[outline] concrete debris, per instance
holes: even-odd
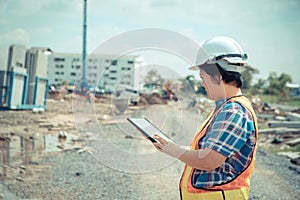
[[[287,120],[291,121],[295,121],[300,122],[300,114],[291,112],[287,112],[286,114],[287,116]]]
[[[50,123],[44,122],[46,123],[40,123],[39,126],[41,128],[52,128],[56,126],[58,126],[58,124]]]
[[[58,138],[67,138],[67,133],[64,131],[59,131],[58,134]]]
[[[296,134],[300,134],[300,129],[294,128],[287,128],[283,127],[279,127],[277,128],[273,128],[263,129],[259,129],[259,135],[264,134],[270,134],[281,135],[289,133]]]
[[[300,154],[299,150],[300,140],[299,136],[300,132],[300,109],[292,106],[279,105],[275,104],[267,104],[261,101],[258,97],[252,96],[251,102],[257,114],[257,120],[261,126],[266,126],[269,128],[263,129],[259,129],[260,142],[259,142],[262,146],[273,149],[276,148],[277,154],[285,156],[291,159],[290,161],[295,164],[300,165]],[[297,158],[299,160],[293,160]]]
[[[300,157],[300,153],[298,152],[293,152],[289,151],[287,152],[278,152],[278,155],[281,155],[287,157],[292,159],[290,160],[292,160],[296,158]]]
[[[20,177],[16,177],[16,180],[21,182],[25,182],[23,181],[25,180]]]
[[[296,139],[291,140],[285,143],[291,146],[295,146],[300,144],[300,138],[296,138]]]
[[[285,127],[290,128],[300,128],[300,121],[269,121],[268,123],[268,127],[271,128]]]
[[[38,114],[38,113],[41,114],[45,112],[45,109],[43,108],[33,108],[32,111],[33,113]]]
[[[275,120],[280,121],[287,121],[287,118],[282,116],[275,116]]]

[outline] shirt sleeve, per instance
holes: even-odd
[[[242,148],[246,142],[249,136],[247,132],[246,124],[247,122],[247,118],[246,109],[237,102],[228,102],[222,109],[215,117],[210,126],[208,130],[207,134],[209,134],[205,143],[206,147],[216,151],[227,157],[233,156],[237,152]]]

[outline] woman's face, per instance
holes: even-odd
[[[225,98],[225,92],[223,82],[221,79],[221,74],[220,77],[215,77],[215,79],[211,79],[213,78],[204,71],[205,70],[200,69],[200,77],[202,80],[202,85],[205,89],[209,98],[212,100],[217,100]],[[216,79],[220,80],[221,81],[216,81]]]

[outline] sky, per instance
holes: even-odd
[[[192,41],[199,45],[205,40],[215,36],[226,36],[231,37],[238,41],[248,55],[250,64],[261,72],[254,77],[266,79],[271,72],[290,74],[294,83],[300,83],[300,0],[255,0],[249,1],[231,0],[225,1],[209,0],[121,0],[87,0],[87,53],[89,54],[108,41],[114,40],[117,36],[129,35],[131,40],[148,41],[154,41],[156,49],[150,49],[147,54],[142,54],[147,51],[136,50],[132,53],[144,56],[147,64],[155,63],[161,66],[166,66],[176,71],[180,74],[191,73],[186,69],[189,64],[179,57],[171,53],[159,53],[160,45],[163,40],[145,33],[137,36],[133,34],[136,30],[154,28],[162,30],[166,33],[171,32],[186,37],[186,40],[177,40],[176,36],[169,38],[168,42],[172,42],[173,47],[186,49],[190,48],[185,44]],[[35,46],[49,47],[55,52],[82,53],[83,0],[0,0],[0,68],[5,68],[7,57],[8,47],[12,44],[22,44],[29,48]],[[191,51],[195,51],[192,46]]]

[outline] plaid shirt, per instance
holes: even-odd
[[[227,182],[233,179],[248,166],[252,158],[252,153],[254,149],[255,137],[255,131],[253,119],[251,113],[238,102],[227,102],[221,109],[219,113],[215,116],[208,128],[206,134],[199,142],[199,148],[202,149],[209,148],[218,152],[227,157],[224,163],[219,167],[211,171],[200,170],[196,169],[192,178],[192,183],[194,187],[199,188],[209,188],[209,187]],[[221,100],[216,102],[216,109],[218,109],[226,100]]]

